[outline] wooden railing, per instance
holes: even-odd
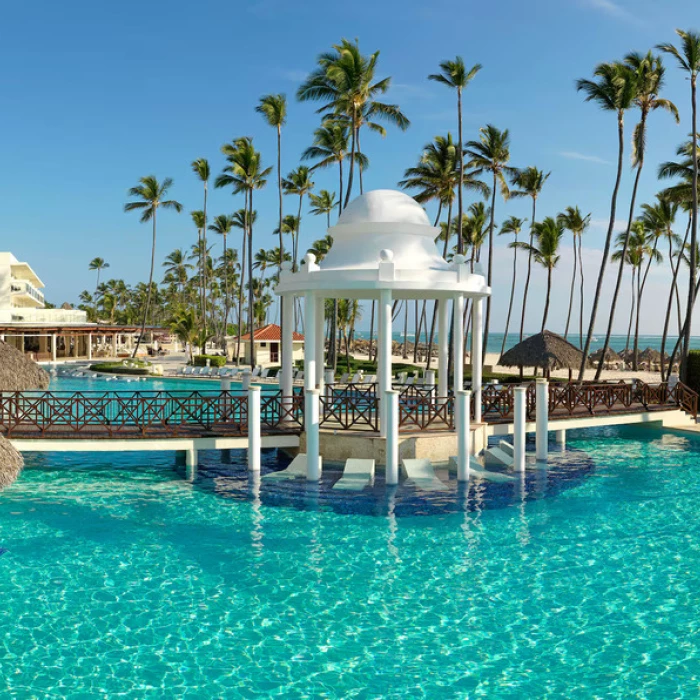
[[[320,425],[330,428],[334,426],[345,430],[360,430],[379,431],[379,400],[373,391],[359,390],[354,384],[352,388],[329,388],[328,392],[320,397]]]
[[[399,429],[427,430],[431,429],[450,430],[454,429],[454,399],[450,397],[414,396],[399,401]]]
[[[0,393],[0,433],[10,437],[166,437],[212,435],[246,435],[248,430],[248,399],[246,393],[226,391],[146,391],[142,392],[22,392]],[[280,392],[270,395],[264,394],[261,400],[261,425],[268,431],[300,431],[303,426],[303,399],[297,395],[283,399]]]

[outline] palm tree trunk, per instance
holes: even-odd
[[[640,282],[640,275],[638,270],[637,275],[637,301],[635,327],[633,349],[633,370],[637,371],[638,367],[638,357],[640,314],[644,284]],[[646,279],[644,279],[645,284]]]
[[[363,170],[362,165],[360,161],[358,161],[359,186],[360,195],[362,195],[364,191],[363,188]],[[360,130],[358,127],[356,136],[357,140],[357,152],[362,153],[361,149],[360,138]]]
[[[573,267],[573,271],[570,290],[570,297],[564,338],[568,340],[569,326],[573,308],[575,284],[577,271],[577,253],[576,240],[574,236],[573,247],[574,256]]]
[[[157,207],[154,204],[152,218],[153,222],[152,235],[152,250],[148,289],[143,315],[141,330],[132,354],[132,359],[136,357],[140,345],[145,334],[145,329],[151,301],[152,289],[152,284],[154,272],[156,245],[156,221]]]
[[[522,308],[519,341],[522,342],[524,333],[524,327],[529,287],[531,277],[532,259],[531,249],[528,253],[528,261],[526,278],[523,296],[523,303]],[[530,248],[532,248],[534,236],[534,227],[536,220],[536,197],[533,196],[532,209],[532,218],[530,232],[530,238],[529,242]]]
[[[550,303],[551,288],[552,274],[552,268],[548,266],[547,288],[545,305],[541,330],[544,331],[546,326],[546,321],[547,321]]]
[[[408,301],[407,298],[404,302],[404,313],[403,346],[402,355],[403,359],[408,359],[407,348],[407,342],[408,320]],[[417,339],[414,340],[414,345],[417,344]]]
[[[303,195],[300,196],[298,211],[297,224],[297,228],[296,235],[293,240],[293,270],[296,272],[298,268],[298,243],[300,235],[300,230],[302,209],[303,199]]]
[[[517,247],[513,247],[513,267],[511,285],[510,298],[505,328],[501,351],[501,355],[504,355],[511,317],[514,299],[514,294],[516,285],[517,263]],[[515,238],[517,244],[517,233]]]
[[[277,123],[277,158],[278,192],[278,207],[279,229],[279,264],[278,275],[281,275],[282,268],[282,264],[284,260],[283,220],[283,194],[281,170],[281,124]],[[280,338],[284,337],[284,320],[280,312]],[[280,359],[283,353],[282,347],[282,343],[280,343]]]
[[[461,87],[457,87],[458,109],[458,139],[457,158],[459,166],[458,208],[458,221],[457,232],[458,238],[457,247],[457,251],[460,255],[464,253],[464,247],[462,231],[463,225],[463,198],[464,176],[463,139],[462,99]],[[449,237],[449,228],[447,236]]]
[[[644,151],[643,147],[638,154],[637,172],[635,177],[631,200],[627,226],[616,282],[615,288],[611,302],[610,315],[603,348],[603,358],[608,350],[616,310],[616,307],[624,271],[624,266],[628,248],[631,228],[634,218],[634,211],[639,183],[644,163]],[[644,139],[646,115],[643,111],[640,121],[640,142],[644,144]],[[602,365],[599,363],[594,380],[599,382],[602,371]]]
[[[202,250],[203,262],[203,266],[202,270],[203,276],[203,326],[205,337],[207,333],[207,250],[206,238],[207,220],[207,207],[208,189],[207,182],[204,180],[204,200],[203,207],[204,223],[202,231],[203,251]]]
[[[230,309],[229,294],[229,263],[227,253],[227,235],[224,231],[223,238],[224,270],[225,293],[223,327],[223,336],[226,336],[228,329],[228,321]]]
[[[579,375],[579,381],[583,380],[595,326],[596,318],[602,290],[604,275],[610,251],[612,236],[614,229],[617,200],[622,173],[624,153],[624,120],[623,115],[621,111],[618,115],[618,161],[616,179],[611,201],[610,219],[600,268],[591,313],[588,331],[582,354],[582,360]],[[603,366],[599,363],[598,371]]]
[[[493,177],[493,187],[491,207],[490,225],[489,230],[489,254],[487,278],[487,283],[490,288],[492,282],[493,258],[493,239],[495,219],[495,207],[497,183],[497,176],[494,170]],[[483,342],[483,357],[485,358],[488,352],[488,344],[491,310],[491,294],[487,298]]]
[[[584,305],[584,276],[582,260],[582,235],[579,233],[578,240],[578,254],[580,277],[580,300],[579,323],[579,347],[583,348],[583,327]]]
[[[249,217],[248,218],[248,266],[249,288],[249,307],[248,312],[250,343],[250,359],[251,369],[255,369],[256,356],[254,338],[254,291],[252,282],[253,278],[253,190],[251,189],[248,194]]]
[[[338,211],[338,218],[341,215],[343,206],[343,163],[342,158],[338,158],[339,170],[339,186]]]
[[[671,262],[673,273],[671,288],[665,317],[664,328],[662,336],[660,365],[661,369],[661,380],[666,381],[670,375],[672,367],[672,362],[667,376],[665,372],[665,349],[673,306],[674,291],[677,297],[678,291],[677,280],[681,262],[681,255],[679,251],[675,265],[672,263],[672,253],[669,258]],[[692,224],[692,213],[691,211],[680,251],[682,252],[686,246]],[[669,238],[669,247],[672,251],[672,244]],[[682,329],[679,329],[679,338],[682,334]]]
[[[636,269],[633,265],[632,269],[631,288],[631,294],[630,298],[631,302],[630,314],[628,326],[628,332],[626,338],[626,342],[624,354],[624,359],[626,363],[629,355],[629,344],[635,311],[635,275]],[[605,354],[601,355],[604,359]]]
[[[687,364],[692,326],[692,314],[696,296],[695,285],[696,285],[697,257],[698,204],[698,162],[697,151],[698,143],[697,128],[696,75],[694,71],[691,78],[692,122],[692,134],[693,148],[692,155],[693,165],[692,210],[691,245],[689,258],[690,266],[688,292],[688,298],[682,348],[680,378],[684,383],[687,379]]]
[[[357,131],[355,126],[356,116],[355,106],[353,105],[352,113],[351,134],[351,145],[350,168],[348,179],[347,191],[344,204],[346,208],[351,198],[354,172],[356,147],[356,133]]]
[[[428,339],[427,352],[427,357],[426,370],[430,369],[432,360],[432,354],[437,316],[439,309],[439,300],[436,300],[433,307],[430,332]],[[445,239],[443,246],[443,259],[446,258],[449,245],[450,232],[452,212],[452,201],[450,200],[448,204],[448,208],[447,223]],[[436,221],[436,227],[442,208],[442,202],[441,200]]]
[[[247,255],[247,212],[246,215],[246,220],[244,228],[241,249],[242,249],[241,272],[241,276],[239,284],[238,305],[238,321],[237,344],[237,351],[236,364],[240,367],[240,361],[241,341],[243,321],[243,305],[245,284]],[[247,192],[244,197],[246,201],[244,206],[247,206]]]

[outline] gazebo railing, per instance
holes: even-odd
[[[375,432],[379,430],[379,400],[374,394],[331,389],[327,394],[320,397],[320,425],[327,427],[336,427],[346,430],[367,430]]]
[[[399,429],[414,429],[423,431],[431,429],[454,430],[454,397],[418,396],[413,396],[399,400]]]

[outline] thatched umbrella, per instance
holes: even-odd
[[[50,380],[50,375],[20,351],[4,342],[0,342],[0,391],[4,392],[38,390],[44,390],[48,388]]]
[[[648,346],[647,348],[640,352],[639,351],[638,358],[643,361],[654,363],[659,363],[661,359],[661,353],[657,350]]]
[[[547,373],[554,369],[578,369],[581,365],[583,354],[579,349],[559,335],[545,330],[528,338],[513,347],[503,354],[499,361],[499,365],[506,366],[531,367],[540,367]]]
[[[620,355],[610,348],[606,349],[605,355],[603,358],[603,349],[601,348],[590,355],[589,359],[596,364],[601,364],[601,360],[604,365],[623,362],[623,359]]]
[[[22,352],[4,342],[0,342],[0,391],[11,392],[15,391],[44,390],[48,388],[50,380],[50,376],[34,362],[26,357]],[[23,459],[20,453],[4,438],[0,437],[0,490],[12,484],[18,476],[23,466]]]

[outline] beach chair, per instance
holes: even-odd
[[[406,372],[399,372],[397,376],[397,383],[400,385],[404,385],[406,382],[408,377],[408,373]]]
[[[426,491],[430,491],[447,490],[448,487],[436,476],[432,464],[429,459],[403,459],[402,462],[404,470],[406,474],[406,485],[414,485],[420,489]]]
[[[295,457],[287,468],[280,471],[276,471],[263,475],[262,478],[268,480],[280,480],[301,478],[305,478],[307,473],[307,454],[301,453]],[[319,461],[323,458],[319,457]]]
[[[376,383],[377,379],[377,375],[370,375],[365,378],[363,383],[368,384],[372,384]]]
[[[340,378],[338,383],[342,384],[346,384],[348,382],[349,374],[350,373],[343,373]]]
[[[364,459],[350,458],[346,462],[342,477],[333,485],[333,489],[353,491],[360,491],[371,482],[374,477],[375,469],[375,459]]]
[[[406,381],[402,384],[405,386],[410,386],[414,385],[416,377],[415,375],[411,375],[411,376],[406,378]]]
[[[259,366],[258,366],[254,368],[251,375],[251,378],[255,378],[259,376],[261,371],[261,367]]]
[[[351,380],[350,381],[351,384],[356,384],[361,383],[362,379],[362,375],[361,372],[358,372],[353,375]]]
[[[263,379],[267,379],[269,374],[270,370],[269,368],[264,368],[266,369],[263,369],[260,375],[260,378]]]
[[[300,371],[297,376],[296,379],[300,381],[303,381],[304,379],[304,372],[302,371]]]

